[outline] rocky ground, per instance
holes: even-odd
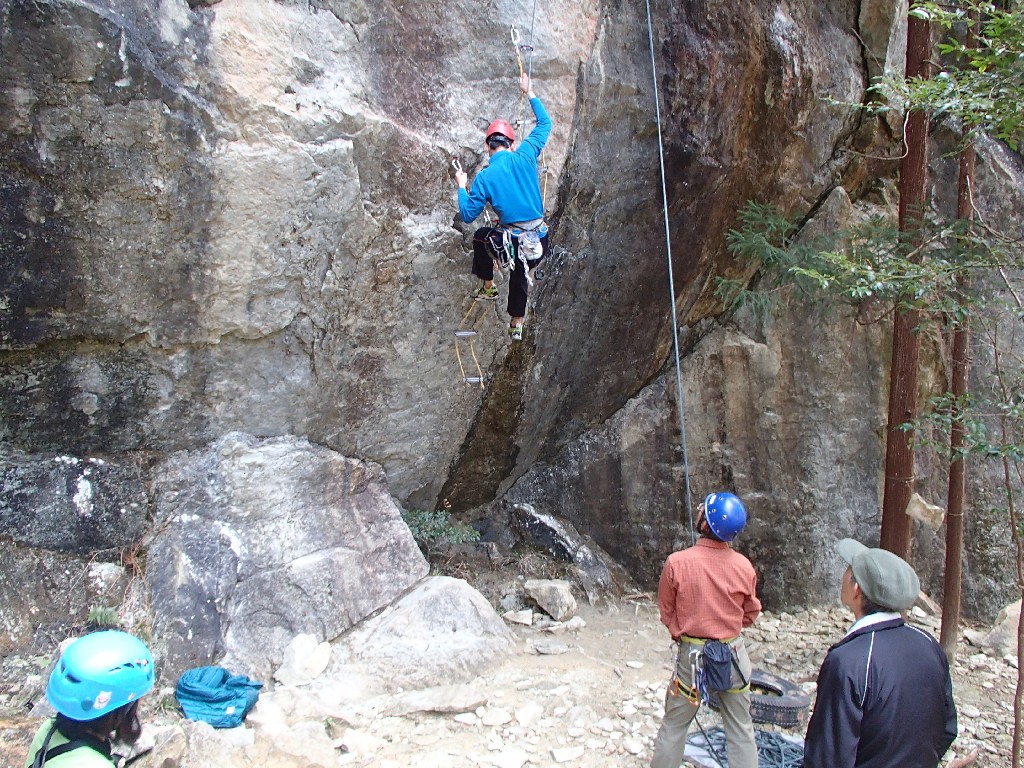
[[[173,709],[167,688],[146,699],[146,717],[159,748],[135,766],[246,765],[289,766],[326,764],[399,768],[519,767],[563,765],[581,768],[648,766],[672,662],[672,648],[649,595],[633,595],[601,608],[581,606],[578,621],[560,625],[541,619],[532,626],[512,625],[517,647],[506,661],[472,684],[449,687],[426,704],[400,691],[393,692],[392,706],[363,709],[352,703],[314,724],[313,728],[328,732],[337,753],[311,758],[319,743],[296,725],[290,735],[278,727],[271,749],[238,728],[238,733],[189,731],[188,748],[204,755],[168,759],[167,733],[182,731],[180,715]],[[954,689],[960,712],[961,734],[952,750],[957,756],[979,749],[978,766],[1010,766],[1013,692],[1018,671],[1009,659],[988,657],[961,640],[954,670]],[[816,672],[827,647],[845,631],[850,617],[839,607],[763,615],[747,635],[754,665],[813,691]],[[24,700],[37,692],[46,658],[4,658],[0,694],[0,768],[19,768],[36,722],[24,713]],[[249,717],[256,729],[267,728],[281,697],[268,693]],[[911,620],[937,635],[938,620],[916,608]],[[715,724],[715,715],[709,712],[700,718],[708,727]],[[445,713],[417,711],[423,705]]]

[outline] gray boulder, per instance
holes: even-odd
[[[390,602],[427,574],[428,566],[387,491],[382,470],[292,437],[261,440],[234,432],[204,452],[178,454],[156,469],[156,532],[150,554],[148,570],[157,635],[166,641],[170,667],[178,669],[207,663],[224,654],[224,663],[264,676],[283,661],[285,648],[297,634],[306,633],[321,641],[335,638]]]
[[[527,595],[536,602],[539,607],[557,621],[562,621],[571,617],[576,613],[577,603],[572,594],[570,584],[563,580],[530,579],[525,582],[524,589]]]
[[[464,581],[448,577],[431,577],[385,611],[362,624],[336,643],[332,665],[324,676],[345,678],[361,672],[407,688],[424,688],[472,679],[496,659],[508,653],[513,646],[514,636],[484,597]]]
[[[602,596],[614,593],[625,580],[620,572],[617,584],[611,569],[619,570],[612,559],[603,553],[593,542],[582,536],[572,523],[538,511],[530,504],[522,503],[514,506],[510,519],[511,525],[527,542],[544,550],[554,557],[574,565],[578,576],[590,602],[594,603]]]

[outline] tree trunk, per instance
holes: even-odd
[[[965,434],[960,405],[968,387],[968,334],[966,314],[960,320],[953,331],[951,392],[954,397],[950,442],[952,461],[949,468],[946,522],[945,562],[940,643],[950,663],[954,662],[960,615],[963,546],[963,512],[966,482],[964,458],[958,455],[964,444]]]
[[[913,489],[913,431],[903,427],[916,416],[920,342],[916,332],[919,312],[898,307],[894,319],[889,393],[884,492],[881,525],[881,547],[907,559],[909,552],[911,521],[905,511]],[[905,132],[905,153],[900,166],[899,199],[899,228],[906,236],[907,247],[912,248],[920,239],[913,234],[918,231],[927,200],[928,114],[918,110],[909,112]],[[911,15],[908,20],[906,77],[927,77],[929,73],[930,23]]]
[[[940,643],[950,663],[954,663],[960,616],[963,560],[963,513],[966,488],[966,472],[965,459],[958,454],[964,446],[965,428],[962,418],[961,404],[969,388],[969,329],[967,312],[963,311],[953,324],[953,332],[950,391],[954,399],[950,437],[951,463],[949,468],[946,521],[945,560],[942,617],[940,632]],[[976,160],[976,150],[974,142],[966,143],[960,155],[958,186],[958,219],[967,222],[974,222],[973,194]],[[979,20],[977,11],[970,11],[966,45],[973,48],[977,45],[976,28]],[[962,291],[966,291],[969,281],[961,274],[958,284]],[[965,129],[963,136],[965,143],[969,138],[969,134]]]

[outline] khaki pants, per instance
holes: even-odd
[[[676,693],[676,686],[673,680],[666,695],[664,719],[655,740],[651,768],[679,768],[684,754],[689,727],[697,713],[699,707],[691,703],[684,692]],[[750,699],[749,690],[742,693],[719,693],[720,710],[727,741],[727,756],[729,768],[757,768],[758,762],[752,719],[749,711]],[[749,680],[751,672],[751,663],[741,636],[730,644],[734,651],[743,677],[738,674],[734,666],[732,672],[732,685],[737,688],[743,684],[743,678]],[[676,663],[676,674],[682,686],[692,686],[689,652],[698,647],[681,641],[678,649]]]

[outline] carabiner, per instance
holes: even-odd
[[[510,33],[511,41],[514,47],[518,50],[520,43],[520,33],[514,25],[511,25],[510,29]]]
[[[458,158],[453,158],[451,162],[453,169],[457,172],[461,172],[463,171],[462,167]]]

